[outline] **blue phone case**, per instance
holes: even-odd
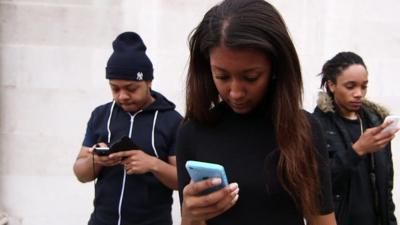
[[[228,181],[225,172],[224,167],[218,164],[202,162],[190,160],[186,162],[186,168],[192,180],[196,182],[199,181],[211,178],[221,178],[222,182],[221,184],[212,188],[208,189],[200,194],[207,194],[220,189],[228,185]]]

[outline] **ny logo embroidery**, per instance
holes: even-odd
[[[143,73],[142,72],[138,72],[137,74],[137,78],[135,79],[139,80],[143,80]]]

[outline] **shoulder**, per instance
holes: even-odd
[[[182,117],[180,113],[175,110],[165,110],[167,111],[163,111],[159,112],[164,116],[165,119],[175,121],[181,121],[182,119]]]
[[[302,110],[304,115],[305,115],[305,116],[309,121],[313,120],[312,115],[311,113],[305,110]]]
[[[387,116],[390,114],[389,110],[388,110],[384,107],[383,106],[376,103],[368,100],[364,100],[363,103],[363,109],[366,114],[374,120],[375,118],[373,117],[379,117],[375,119],[377,120],[381,120],[381,121]]]
[[[183,121],[179,127],[177,134],[177,153],[176,151],[177,159],[179,160],[183,158],[189,154],[191,154],[193,148],[192,148],[198,141],[198,133],[196,128],[196,124],[191,121]]]
[[[334,112],[326,112],[322,111],[319,107],[315,107],[315,108],[312,114],[314,118],[318,120],[323,119],[330,118],[328,117],[331,117],[329,116],[334,114]]]
[[[179,127],[178,135],[178,139],[184,139],[189,140],[191,139],[200,136],[198,135],[208,131],[205,131],[204,127],[194,121],[190,120],[186,121],[182,121]]]
[[[190,121],[183,121],[180,126],[179,131],[179,133],[183,135],[184,134],[190,134],[194,132],[195,132],[197,126],[195,122],[188,120]]]
[[[109,113],[113,102],[109,102],[107,103],[106,103],[102,105],[96,107],[92,112],[91,117],[101,117]]]
[[[325,171],[327,169],[325,165],[327,165],[328,159],[328,152],[326,148],[326,140],[324,135],[325,131],[324,132],[323,126],[318,118],[315,117],[315,115],[305,111],[305,114],[309,122],[311,131],[312,142],[315,148],[317,158],[316,158],[319,163],[320,166],[323,165],[323,168],[321,166],[320,170],[323,169],[324,167]]]
[[[96,107],[95,108],[93,111],[94,112],[101,112],[106,110],[110,110],[111,106],[112,106],[113,102],[110,102],[103,104]]]
[[[312,115],[313,117],[323,129],[325,127],[329,127],[333,126],[335,119],[335,113],[331,112],[323,112],[320,108],[316,107]]]
[[[158,121],[157,123],[162,126],[169,130],[177,130],[180,125],[182,121],[182,117],[177,111],[173,110],[167,110],[165,111],[160,111],[157,120]]]
[[[305,115],[308,120],[312,134],[314,142],[315,143],[320,144],[322,143],[320,143],[323,138],[323,130],[321,122],[318,118],[315,117],[315,115],[310,113],[306,111],[304,111],[305,113]]]
[[[309,112],[304,110],[304,112],[305,116],[310,124],[310,127],[313,129],[320,129],[320,122],[318,117],[315,112],[315,110],[313,114],[312,114]]]

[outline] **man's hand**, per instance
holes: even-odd
[[[108,166],[113,166],[117,165],[121,163],[121,157],[117,157],[111,158],[108,156],[100,156],[95,153],[93,154],[94,148],[97,146],[103,147],[107,147],[108,146],[104,143],[99,143],[95,145],[88,149],[88,152],[93,155],[94,158],[94,164],[97,165],[101,166],[105,166],[110,167]]]
[[[128,151],[125,151],[114,153],[109,156],[111,159],[118,158],[122,158],[121,164],[123,165],[126,170],[128,175],[135,174],[143,174],[148,172],[152,172],[156,164],[157,158],[153,156],[149,155],[141,150],[132,150]]]

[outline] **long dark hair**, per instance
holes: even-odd
[[[321,83],[321,88],[325,88],[325,89],[329,95],[333,98],[333,93],[329,90],[327,82],[330,80],[331,81],[335,84],[336,84],[337,78],[342,72],[352,65],[362,65],[366,70],[367,68],[363,60],[360,56],[355,53],[351,52],[338,52],[334,57],[330,59],[323,65],[322,70],[320,74],[318,74],[322,76]]]
[[[189,43],[190,49],[190,58],[187,81],[186,106],[185,120],[191,120],[206,124],[216,119],[210,108],[219,103],[218,92],[212,78],[209,57],[209,52],[211,48],[224,45],[229,48],[238,49],[252,48],[264,52],[272,64],[272,73],[274,78],[265,92],[268,104],[272,106],[271,112],[280,154],[278,165],[278,176],[283,186],[293,198],[307,220],[312,216],[318,214],[319,202],[319,181],[315,150],[312,141],[312,135],[310,125],[302,109],[302,103],[303,89],[300,65],[295,48],[292,42],[283,19],[273,6],[262,0],[226,0],[210,9],[205,15],[203,19],[190,35]]]

